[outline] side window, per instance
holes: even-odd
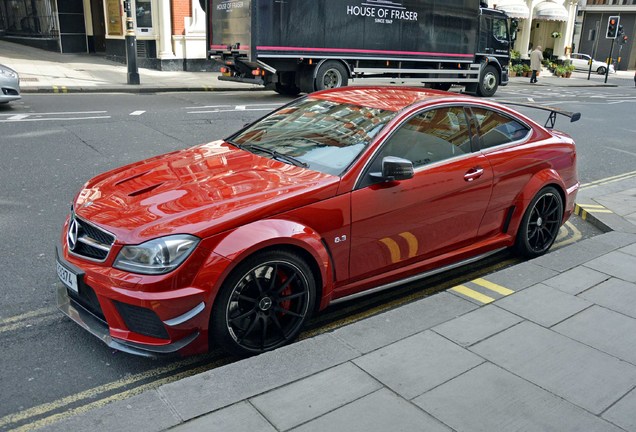
[[[471,152],[471,138],[466,116],[462,107],[447,107],[426,111],[412,117],[402,124],[385,143],[382,149],[376,156],[371,168],[371,172],[376,172],[381,170],[382,159],[386,156],[396,156],[412,161],[415,168]]]
[[[504,144],[524,139],[530,131],[528,127],[498,112],[481,108],[472,108],[473,114],[477,122],[479,130],[479,140],[481,149],[485,149]]]
[[[508,41],[508,36],[507,25],[505,20],[497,19],[493,19],[493,35],[497,40],[502,41]]]

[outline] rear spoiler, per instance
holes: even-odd
[[[571,112],[567,111],[557,108],[539,105],[535,104],[525,103],[506,101],[497,101],[500,103],[506,105],[519,106],[547,111],[551,112],[550,113],[545,123],[544,127],[551,129],[554,127],[556,120],[556,115],[562,115],[566,117],[570,118],[570,122],[574,122],[578,121],[581,117],[580,112]]]

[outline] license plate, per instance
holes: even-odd
[[[57,273],[59,278],[63,284],[76,293],[78,293],[78,279],[77,275],[72,272],[64,266],[57,261]]]

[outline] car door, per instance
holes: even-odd
[[[480,152],[486,157],[488,165],[492,167],[493,181],[492,197],[490,201],[479,230],[478,239],[482,239],[499,235],[507,230],[507,225],[512,207],[518,195],[542,161],[536,157],[531,146],[526,144],[531,135],[531,130],[530,126],[502,111],[480,107],[471,107],[470,112],[478,130]]]
[[[486,158],[478,152],[472,143],[472,133],[462,106],[448,106],[419,112],[405,120],[386,140],[367,167],[351,197],[352,213],[350,278],[357,280],[384,273],[470,244],[476,236],[483,215],[490,199],[492,183],[492,172]],[[415,173],[413,178],[401,181],[376,181],[371,173],[381,171],[382,159],[387,156],[396,156],[413,161]]]

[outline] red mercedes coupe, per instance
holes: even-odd
[[[88,181],[74,199],[57,247],[58,305],[63,313],[114,349],[140,355],[195,354],[216,346],[244,356],[271,350],[293,341],[309,317],[333,302],[352,299],[462,265],[509,247],[528,257],[540,256],[552,246],[561,225],[571,216],[578,187],[575,145],[571,136],[552,130],[557,113],[577,120],[580,115],[551,109],[546,127],[502,104],[457,94],[405,87],[350,87],[317,92],[293,101],[220,142],[216,141],[144,160],[107,172]]]

